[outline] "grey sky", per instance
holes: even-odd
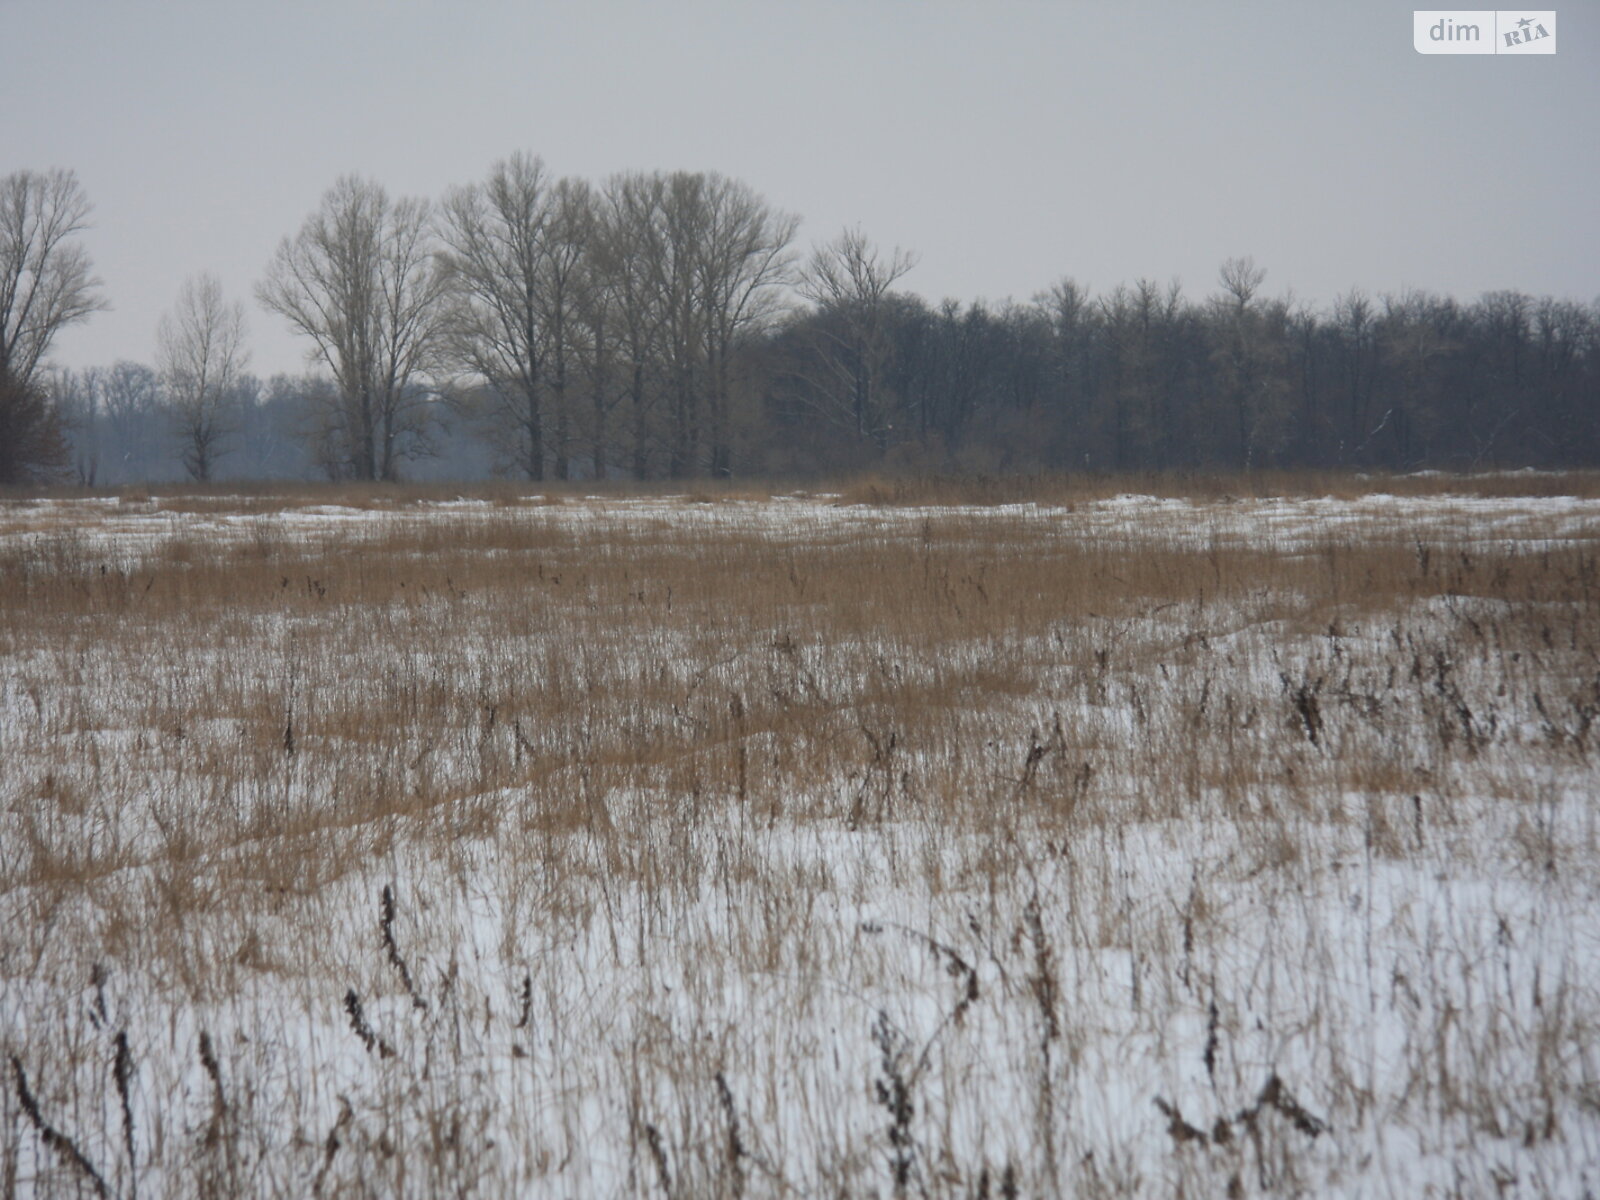
[[[553,171],[598,179],[625,168],[714,169],[747,181],[776,205],[801,216],[805,244],[858,222],[873,239],[921,254],[903,285],[931,299],[1025,299],[1068,273],[1098,290],[1145,275],[1208,294],[1222,258],[1249,253],[1269,271],[1266,290],[1324,304],[1354,284],[1376,293],[1416,285],[1467,298],[1503,286],[1591,301],[1600,293],[1600,4],[1560,6],[1556,56],[1418,56],[1411,47],[1411,6],[1364,0],[1243,4],[1086,4],[1052,0],[586,0],[464,0],[452,5],[366,0],[271,1],[0,0],[0,169],[74,167],[96,209],[87,244],[114,308],[58,339],[55,360],[74,366],[153,357],[155,323],[188,275],[210,269],[249,309],[254,371],[300,370],[303,349],[250,295],[278,240],[294,231],[339,174],[359,171],[399,194],[438,195],[520,148],[541,154]]]

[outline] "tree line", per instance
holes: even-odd
[[[17,172],[0,180],[0,482],[67,475],[88,484],[176,477],[478,478],[493,472],[532,480],[814,474],[867,469],[1022,471],[1318,467],[1397,469],[1600,464],[1600,305],[1498,290],[1468,303],[1418,290],[1373,297],[1354,289],[1323,310],[1264,293],[1265,272],[1247,258],[1225,261],[1208,296],[1143,279],[1096,295],[1069,277],[1025,303],[929,303],[901,286],[917,259],[850,230],[802,252],[797,222],[741,182],[710,172],[625,173],[600,183],[551,175],[538,158],[517,154],[439,200],[393,197],[376,181],[341,178],[268,262],[253,298],[305,341],[311,371],[262,381],[248,373],[244,308],[207,275],[189,280],[159,324],[154,363],[65,372],[47,366],[53,336],[105,306],[82,241],[90,207],[71,171]]]
[[[1600,306],[1501,290],[1467,303],[1417,289],[1375,297],[1353,289],[1324,311],[1260,294],[1265,272],[1246,259],[1224,263],[1214,295],[1190,300],[1178,285],[1142,280],[1097,296],[1068,279],[1026,304],[930,306],[912,295],[891,295],[879,315],[863,321],[866,306],[820,306],[799,314],[772,338],[766,414],[789,428],[809,461],[846,456],[858,468],[886,458],[933,469],[952,463],[985,470],[1249,469],[1268,466],[1398,470],[1592,466],[1600,462]]]

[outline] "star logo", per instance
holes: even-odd
[[[1518,22],[1520,28],[1525,29],[1534,22],[1529,18],[1525,17]]]

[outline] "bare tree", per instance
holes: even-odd
[[[1249,257],[1226,259],[1218,273],[1223,292],[1212,300],[1213,315],[1218,327],[1218,345],[1212,356],[1215,375],[1233,415],[1236,464],[1247,471],[1257,465],[1262,455],[1273,451],[1282,440],[1287,419],[1287,382],[1284,375],[1289,307],[1283,300],[1263,304],[1254,299],[1267,274]]]
[[[739,391],[742,355],[750,336],[764,327],[775,313],[793,261],[789,249],[798,219],[774,210],[745,184],[708,172],[616,176],[596,201],[585,192],[592,214],[582,226],[586,236],[576,295],[591,305],[598,287],[608,301],[603,308],[581,313],[579,321],[586,351],[593,353],[596,315],[611,323],[613,350],[623,368],[617,391],[630,407],[632,473],[639,478],[647,474],[649,450],[656,436],[651,385],[658,385],[666,401],[663,423],[668,473],[676,479],[707,466],[701,451],[708,448],[711,473],[730,474],[736,397]],[[597,432],[612,401],[608,373],[590,393]]]
[[[1378,364],[1375,315],[1372,303],[1363,291],[1354,288],[1335,299],[1330,327],[1335,350],[1337,366],[1345,396],[1341,435],[1337,442],[1341,465],[1365,453]]]
[[[698,193],[702,210],[692,224],[701,234],[693,259],[696,293],[702,312],[710,439],[710,471],[715,476],[726,477],[732,473],[732,406],[736,381],[736,356],[743,338],[764,328],[778,310],[782,287],[790,281],[793,259],[790,248],[799,222],[797,217],[773,209],[746,184],[713,173],[703,177]]]
[[[585,434],[590,446],[590,469],[593,478],[605,479],[611,465],[612,412],[620,397],[615,376],[618,361],[627,351],[625,308],[631,267],[613,236],[608,201],[598,193],[593,194],[593,218],[587,239],[577,293],[574,347],[578,353],[588,399]]]
[[[549,378],[552,413],[554,418],[553,463],[556,479],[569,479],[572,438],[572,412],[568,394],[584,280],[585,261],[593,239],[596,210],[592,188],[582,179],[562,178],[552,191],[545,249],[540,268],[540,306],[549,340],[550,356]]]
[[[228,409],[234,387],[249,357],[244,347],[244,311],[241,303],[224,301],[219,279],[206,273],[185,282],[174,308],[162,316],[158,325],[158,368],[164,381],[175,424],[181,459],[192,480],[210,481],[224,438],[233,428]]]
[[[880,454],[887,448],[891,415],[884,395],[891,350],[888,322],[892,286],[916,265],[916,256],[897,247],[885,258],[858,229],[846,229],[830,243],[816,247],[799,277],[798,291],[820,309],[825,320],[817,324],[817,359],[826,377],[818,382],[817,394],[829,400],[835,414],[844,414],[857,437],[871,437]]]
[[[450,361],[486,382],[494,426],[514,435],[509,457],[529,480],[543,480],[545,469],[544,365],[547,353],[542,280],[550,188],[542,160],[519,153],[494,165],[486,182],[451,191],[442,206],[441,235],[447,247],[442,257],[450,283],[448,343]]]
[[[1441,430],[1439,366],[1456,347],[1452,334],[1460,316],[1454,301],[1418,289],[1410,288],[1382,297],[1383,312],[1377,323],[1377,342],[1382,366],[1379,393],[1384,411],[1378,416],[1368,438],[1377,446],[1381,434],[1388,461],[1398,468],[1410,470],[1427,460],[1427,445]],[[1490,294],[1483,299],[1487,306],[1498,295],[1506,296],[1518,337],[1526,335],[1526,319],[1532,300],[1520,293]],[[1501,396],[1511,402],[1502,418],[1512,416],[1524,393],[1513,375]],[[1483,449],[1487,451],[1500,430],[1495,427]]]
[[[54,404],[35,376],[54,338],[62,329],[107,307],[86,251],[74,238],[85,229],[91,208],[73,172],[57,169],[42,173],[24,170],[0,178],[0,483],[13,483],[59,470],[65,461],[64,441]]]
[[[1245,256],[1226,259],[1219,270],[1219,280],[1223,287],[1224,301],[1242,313],[1247,308],[1266,276],[1266,270],[1257,266],[1252,256]]]
[[[640,264],[649,281],[651,301],[659,313],[657,352],[667,382],[668,410],[668,475],[677,479],[695,471],[702,436],[700,390],[703,381],[704,313],[699,303],[695,260],[703,234],[705,175],[679,171],[658,178],[657,197],[650,211],[653,219],[646,233]]]
[[[614,306],[618,351],[624,376],[623,393],[628,403],[630,471],[640,481],[649,475],[654,393],[649,385],[659,365],[658,347],[664,315],[650,272],[645,266],[658,242],[659,222],[664,193],[663,178],[658,174],[633,173],[614,177],[605,185],[597,241],[598,270],[610,281],[610,293]]]
[[[295,238],[283,240],[256,292],[259,302],[314,343],[310,358],[325,363],[338,383],[339,403],[317,435],[341,448],[346,469],[362,480],[394,479],[401,460],[427,452],[432,405],[422,381],[440,363],[446,333],[446,274],[436,263],[429,203],[420,199],[391,200],[382,186],[350,175],[335,183]]]
[[[1182,313],[1181,289],[1175,280],[1164,289],[1156,281],[1143,277],[1130,288],[1121,284],[1100,301],[1100,316],[1105,340],[1106,390],[1110,410],[1112,462],[1120,469],[1140,461],[1170,469],[1180,457],[1180,415],[1175,394],[1173,341]]]
[[[1102,310],[1091,299],[1088,287],[1066,276],[1046,292],[1037,295],[1033,301],[1047,321],[1050,331],[1050,358],[1056,396],[1055,408],[1066,461],[1076,464],[1081,454],[1085,463],[1091,459],[1089,427],[1093,415],[1099,359],[1098,348]]]

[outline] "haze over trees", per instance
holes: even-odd
[[[123,359],[109,366],[52,372],[50,384],[61,417],[71,433],[70,475],[74,482],[84,486],[130,482],[147,478],[165,478],[175,464],[171,461],[177,448],[171,436],[173,423],[167,409],[165,393],[159,375],[147,365]]]
[[[598,182],[552,175],[539,158],[519,152],[441,199],[393,198],[376,181],[343,177],[269,262],[256,299],[307,340],[313,374],[261,382],[243,374],[242,314],[215,294],[188,296],[188,366],[166,330],[155,374],[128,362],[76,373],[42,369],[54,334],[105,305],[80,243],[89,207],[71,172],[16,173],[2,182],[0,479],[69,466],[83,484],[176,477],[481,478],[492,471],[529,480],[827,474],[862,470],[1022,472],[1297,468],[1414,470],[1600,465],[1600,304],[1500,290],[1466,301],[1416,289],[1374,296],[1354,287],[1321,309],[1270,291],[1268,271],[1247,257],[1228,259],[1206,293],[1146,278],[1097,292],[1068,276],[1026,302],[928,301],[902,286],[917,258],[851,227],[807,250],[797,246],[798,221],[740,181],[709,172],[627,172]]]
[[[518,155],[447,199],[442,235],[451,283],[453,388],[501,451],[501,467],[530,478],[822,473],[854,469],[1065,470],[1567,466],[1600,460],[1600,311],[1594,306],[1503,291],[1469,303],[1416,291],[1373,299],[1355,288],[1325,312],[1264,292],[1268,272],[1248,257],[1225,261],[1211,294],[1191,298],[1178,283],[1142,279],[1097,295],[1069,278],[1025,303],[929,303],[900,287],[916,256],[878,248],[861,229],[848,229],[799,260],[794,221],[735,180],[688,172],[617,175],[598,188],[549,177],[538,159]]]

